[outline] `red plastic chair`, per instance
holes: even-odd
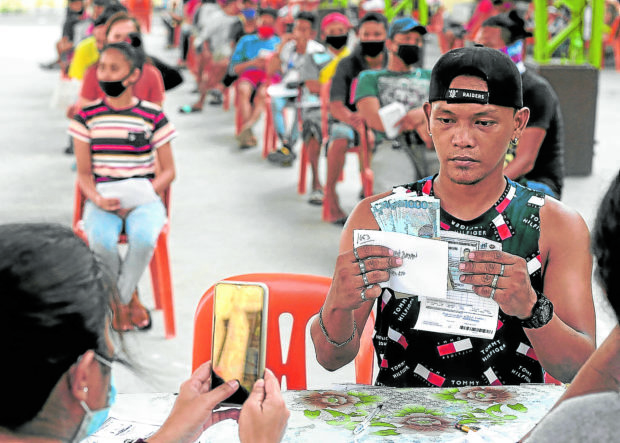
[[[225,111],[229,111],[230,107],[230,87],[225,87],[222,94],[223,96],[222,109]]]
[[[163,310],[164,319],[165,335],[167,339],[174,338],[176,334],[174,315],[173,290],[170,268],[168,248],[168,237],[170,222],[170,187],[164,193],[162,199],[167,211],[167,219],[158,238],[150,265],[151,279],[156,309]],[[73,221],[72,225],[74,233],[81,238],[84,242],[88,243],[86,232],[84,230],[82,217],[84,203],[86,199],[81,190],[78,183],[76,183],[75,191]],[[126,243],[127,239],[125,234],[121,234],[119,238],[119,243]]]
[[[275,128],[274,123],[273,113],[271,105],[271,99],[269,95],[265,93],[265,121],[263,139],[263,148],[262,155],[265,159],[271,151],[272,152],[276,150],[277,140],[277,136]]]
[[[307,384],[306,365],[306,327],[311,318],[318,312],[324,301],[331,284],[331,278],[311,275],[277,273],[271,274],[258,273],[229,277],[224,280],[264,283],[268,286],[269,294],[266,367],[272,370],[280,382],[285,375],[288,389],[305,389]],[[194,337],[192,367],[194,371],[200,364],[211,359],[213,312],[213,298],[215,286],[211,286],[203,295],[196,310],[194,322]],[[372,341],[374,318],[371,318],[366,324],[361,337],[360,350],[355,360],[356,383],[371,384],[372,380],[374,351]],[[279,318],[282,313],[292,313],[293,322],[288,355],[282,359],[281,336]]]
[[[603,44],[603,48],[602,67],[604,67],[605,51],[606,47],[611,47],[613,49],[615,66],[616,71],[620,71],[620,14],[613,21],[608,32]]]

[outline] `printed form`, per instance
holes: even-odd
[[[448,243],[448,260],[449,274],[453,288],[447,291],[446,299],[439,299],[427,297],[419,297],[420,303],[420,311],[414,329],[491,339],[494,337],[497,325],[499,306],[495,301],[475,294],[471,285],[460,282],[459,278],[461,274],[458,267],[461,262],[467,261],[469,252],[480,250],[502,250],[502,244],[484,238],[441,230],[440,235],[441,241]]]

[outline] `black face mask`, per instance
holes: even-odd
[[[131,68],[130,72],[127,76],[120,80],[116,81],[99,81],[100,87],[104,93],[108,96],[113,97],[118,97],[124,93],[127,88],[123,83],[133,72],[133,68]]]
[[[399,58],[401,58],[404,63],[409,66],[415,64],[419,59],[419,54],[420,48],[416,45],[404,44],[400,44],[398,48],[397,54]]]
[[[383,50],[385,45],[385,41],[361,41],[360,44],[362,55],[371,57],[375,57],[379,55]]]
[[[338,50],[345,46],[347,42],[348,38],[348,37],[347,33],[343,35],[326,36],[325,41],[326,44]]]

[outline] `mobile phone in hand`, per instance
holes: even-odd
[[[221,405],[227,406],[241,406],[248,397],[253,387],[254,383],[264,375],[265,365],[267,322],[268,292],[266,285],[258,283],[223,281],[217,283],[215,287],[213,314],[212,353],[212,370],[211,385],[212,389],[230,380],[238,380],[240,386],[238,390]]]

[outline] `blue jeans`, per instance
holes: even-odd
[[[93,251],[116,279],[120,299],[123,304],[128,304],[140,279],[151,259],[157,240],[166,220],[166,210],[160,199],[150,203],[138,206],[128,213],[124,220],[115,213],[105,211],[90,201],[85,202],[84,215],[84,226],[90,247]],[[123,230],[127,236],[128,250],[123,261],[119,255],[118,244],[119,236]]]
[[[285,108],[289,103],[289,99],[285,97],[271,97],[271,104],[275,129],[278,136],[283,143],[288,143],[288,147],[291,148],[295,145],[299,137],[299,133],[297,109],[295,107],[294,120],[290,132],[287,131],[283,113]]]

